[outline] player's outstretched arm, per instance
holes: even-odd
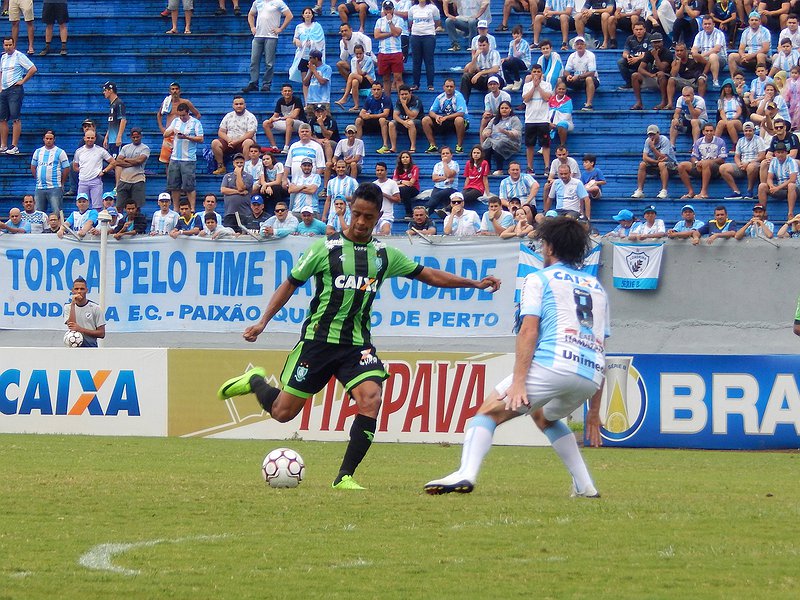
[[[586,433],[586,437],[591,447],[598,447],[602,445],[602,439],[600,433],[601,422],[599,413],[603,388],[601,385],[590,400],[589,410],[587,411],[585,423]]]
[[[451,273],[430,267],[426,267],[415,277],[419,280],[432,286],[444,288],[467,288],[488,289],[492,292],[499,290],[501,283],[499,279],[493,276],[487,276],[479,280],[470,279],[458,276]]]
[[[257,323],[245,329],[243,336],[246,341],[251,342],[255,342],[258,337],[263,331],[268,323],[274,316],[288,301],[296,289],[296,286],[287,279],[279,286],[271,297],[262,317]]]

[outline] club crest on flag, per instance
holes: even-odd
[[[626,257],[626,262],[632,275],[637,278],[641,276],[646,271],[650,261],[650,257],[646,252],[640,251],[630,252]]]

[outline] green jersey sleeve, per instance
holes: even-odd
[[[795,324],[800,324],[800,295],[798,298],[796,310],[795,319]]]
[[[289,278],[294,284],[299,285],[303,284],[314,275],[324,269],[328,259],[328,252],[325,239],[321,239],[311,244],[291,270]]]
[[[401,276],[412,277],[417,275],[423,268],[423,266],[409,258],[401,251],[391,246],[386,246],[388,265],[386,276],[388,278]]]

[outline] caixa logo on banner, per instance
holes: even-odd
[[[92,371],[79,369],[43,370],[31,370],[29,374],[17,369],[8,369],[0,372],[0,415],[28,415],[32,414],[77,416],[87,414],[93,416],[115,416],[125,412],[128,416],[141,416],[134,370],[102,370]]]
[[[600,413],[603,424],[601,432],[605,444],[611,446],[716,449],[775,449],[800,447],[800,392],[796,375],[800,372],[800,356],[790,355],[751,356],[733,355],[637,355],[607,357],[605,388],[603,392]]]

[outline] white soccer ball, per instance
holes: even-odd
[[[262,464],[262,474],[266,482],[270,487],[277,488],[293,488],[298,486],[304,477],[305,471],[305,467],[303,459],[296,451],[286,448],[279,448],[270,452],[265,458]]]
[[[80,347],[84,341],[83,336],[80,332],[69,330],[65,333],[63,340],[65,346],[71,348]]]

